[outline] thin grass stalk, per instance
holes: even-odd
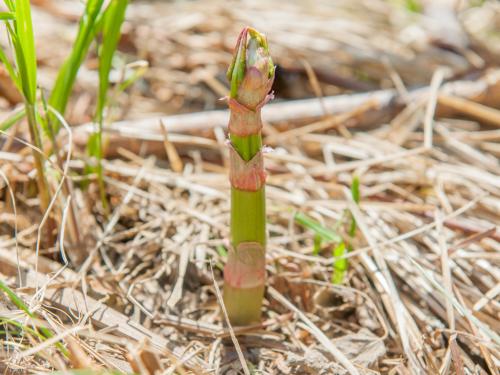
[[[245,28],[239,36],[232,63],[228,71],[228,78],[232,84],[228,102],[231,112],[229,127],[230,139],[231,225],[231,246],[224,272],[224,302],[232,325],[245,325],[258,321],[261,315],[261,310],[265,287],[265,257],[266,235],[265,176],[263,165],[261,128],[262,124],[260,112],[262,107],[270,98],[269,92],[274,78],[274,66],[270,58],[266,38],[251,28]]]

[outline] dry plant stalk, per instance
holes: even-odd
[[[224,302],[232,325],[247,325],[260,319],[261,309],[265,286],[265,251],[266,241],[265,188],[265,175],[263,162],[261,128],[262,130],[261,109],[271,97],[269,93],[274,79],[274,66],[270,57],[265,37],[252,28],[244,28],[239,36],[235,50],[233,60],[227,74],[231,87],[228,103],[230,109],[229,132],[231,199],[231,246],[224,272]]]

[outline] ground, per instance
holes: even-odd
[[[29,314],[6,293],[0,294],[1,341],[0,368],[6,373],[63,371],[70,368],[89,368],[121,372],[221,374],[251,373],[278,374],[497,374],[500,361],[500,306],[499,302],[500,134],[500,5],[494,1],[317,1],[233,1],[209,1],[135,1],[129,6],[111,77],[115,84],[137,73],[138,78],[123,93],[114,86],[106,119],[104,174],[110,213],[102,207],[94,174],[84,180],[87,144],[94,114],[98,81],[95,49],[81,68],[66,116],[72,132],[60,131],[61,155],[71,158],[58,169],[55,159],[47,168],[55,200],[48,220],[44,220],[37,198],[32,153],[23,141],[31,139],[23,121],[0,135],[0,278],[29,308]],[[264,141],[272,150],[266,154],[268,231],[267,261],[268,279],[262,322],[249,327],[228,327],[221,313],[222,272],[229,235],[229,190],[226,139],[227,113],[221,97],[227,95],[226,69],[239,31],[247,24],[266,34],[277,71],[274,100],[264,109]],[[32,2],[40,89],[50,91],[57,71],[71,46],[83,6],[78,1],[39,0]],[[296,219],[299,213],[349,243],[348,269],[340,284],[331,282],[338,260],[332,254],[336,241],[317,243],[317,232]],[[22,101],[0,65],[0,115],[6,119]],[[32,328],[48,327],[56,337],[48,339],[37,334]],[[360,204],[353,199],[353,183],[359,179]],[[357,232],[349,237],[351,220],[356,220]],[[64,177],[69,191],[57,188]],[[53,232],[46,234],[49,221],[56,224]],[[7,46],[3,29],[0,44]]]

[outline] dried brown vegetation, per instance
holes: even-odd
[[[77,209],[77,228],[67,228],[69,195],[59,192],[51,213],[59,228],[57,242],[48,245],[38,238],[42,217],[36,197],[31,150],[21,140],[29,139],[23,123],[0,135],[0,276],[37,314],[31,319],[0,293],[0,369],[8,373],[53,371],[71,368],[104,368],[125,372],[175,374],[249,373],[280,374],[497,374],[500,361],[500,230],[500,43],[499,39],[500,9],[498,2],[363,1],[311,2],[244,1],[132,2],[119,48],[124,63],[145,60],[150,65],[143,77],[121,94],[117,90],[108,114],[105,180],[112,214],[104,215],[95,184],[83,190],[81,180],[97,85],[95,58],[89,58],[81,72],[68,112],[74,143],[66,177],[72,182],[71,200]],[[228,113],[218,99],[229,91],[224,75],[238,31],[248,23],[266,34],[277,69],[274,100],[263,113],[265,142],[275,150],[266,154],[269,234],[267,267],[269,278],[262,324],[229,331],[220,315],[223,246],[227,246],[229,210],[228,157],[224,144]],[[75,1],[38,0],[34,15],[41,87],[50,90],[55,70],[66,54],[80,9]],[[302,212],[331,229],[348,209],[358,224],[344,285],[330,284],[334,261],[330,246],[324,245],[319,255],[313,255],[314,233],[294,223],[294,213]],[[0,69],[0,112],[7,117],[20,99]],[[15,326],[50,328],[57,337],[46,340]],[[354,175],[360,178],[361,203],[356,205],[348,191]],[[113,71],[115,83],[144,65],[137,64]],[[55,193],[60,172],[53,169],[50,178]],[[69,349],[67,357],[53,344],[59,339]],[[67,134],[61,132],[60,143],[67,152]],[[343,223],[337,230],[345,236]]]

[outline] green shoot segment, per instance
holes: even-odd
[[[231,112],[229,125],[230,141],[231,223],[231,246],[224,272],[224,301],[231,323],[235,325],[247,325],[260,319],[265,286],[265,249],[266,241],[265,208],[265,174],[263,164],[261,129],[262,125],[260,112],[262,107],[271,97],[269,93],[274,77],[274,66],[270,57],[266,38],[253,29],[245,27],[239,35],[232,62],[228,70],[227,76],[231,86],[228,102]]]

